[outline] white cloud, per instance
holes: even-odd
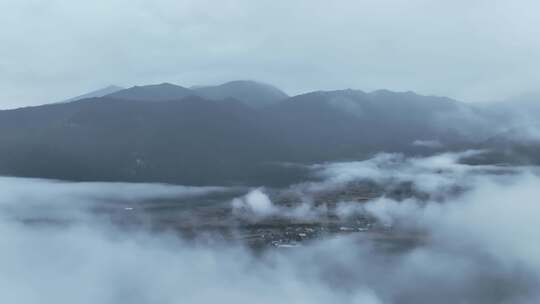
[[[232,202],[233,210],[241,215],[253,216],[256,218],[263,218],[275,215],[278,211],[276,207],[265,193],[260,189],[255,189],[246,194],[244,197],[239,198],[235,198]]]
[[[424,147],[436,149],[438,148],[442,148],[443,146],[443,145],[440,141],[436,140],[417,140],[412,143],[413,147],[414,146]]]
[[[472,150],[458,153],[452,152],[439,154],[428,157],[408,158],[401,154],[381,153],[372,158],[363,161],[331,163],[313,166],[319,177],[324,178],[322,182],[309,183],[303,186],[312,191],[318,191],[340,187],[348,183],[356,181],[374,181],[378,184],[390,186],[405,182],[412,182],[416,190],[432,194],[445,193],[456,185],[464,186],[477,175],[481,175],[488,171],[497,171],[501,169],[494,166],[474,166],[458,163],[461,159],[483,153],[482,151]]]
[[[540,298],[537,287],[540,282],[540,250],[536,226],[540,193],[540,177],[521,168],[514,168],[519,174],[495,174],[491,171],[477,171],[477,178],[470,180],[470,190],[441,202],[408,200],[398,202],[387,198],[374,200],[355,212],[367,212],[394,226],[391,232],[360,233],[347,237],[328,238],[289,250],[272,250],[255,254],[238,243],[185,241],[172,234],[125,231],[99,220],[65,226],[26,225],[12,218],[12,210],[0,208],[0,301],[8,303],[135,303],[207,303],[211,302],[260,303],[292,302],[297,303],[457,303],[536,303]],[[19,208],[24,214],[26,205],[48,209],[48,202],[92,201],[102,204],[110,200],[127,198],[122,192],[133,190],[128,199],[190,194],[184,188],[160,185],[128,185],[112,190],[117,184],[62,184],[40,180],[4,179],[0,181],[4,187],[0,198],[3,207]],[[388,158],[394,161],[379,168],[383,177],[394,167],[436,169],[472,171],[455,164],[456,154],[420,159]],[[238,201],[240,205],[269,214],[268,210],[292,212],[272,203],[262,189],[257,189]],[[459,183],[463,176],[455,173],[447,178]],[[439,187],[425,187],[431,191],[439,191]],[[412,181],[422,184],[424,177]]]

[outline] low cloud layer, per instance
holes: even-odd
[[[411,183],[414,190],[432,195],[445,194],[457,186],[466,187],[473,182],[475,178],[488,174],[505,172],[510,173],[515,169],[505,168],[489,165],[469,165],[461,163],[462,159],[482,154],[483,151],[470,150],[462,152],[452,152],[434,155],[428,157],[408,158],[401,154],[381,153],[370,159],[362,161],[333,163],[317,165],[312,167],[322,181],[303,185],[302,187],[309,191],[320,191],[337,188],[355,181],[371,181],[386,187],[407,183]]]
[[[135,200],[152,192],[154,197],[176,195],[204,194],[213,189],[185,189],[181,187],[161,185],[126,185],[122,187],[112,184],[61,184],[62,191],[50,190],[58,186],[57,182],[4,178],[1,196],[0,239],[0,298],[3,302],[32,303],[209,303],[213,302],[260,303],[292,302],[299,303],[513,303],[523,304],[537,303],[540,299],[537,287],[540,282],[540,246],[538,242],[537,215],[540,211],[540,179],[534,168],[514,168],[509,172],[490,167],[475,167],[459,164],[459,159],[474,152],[460,154],[445,154],[428,158],[407,159],[396,155],[380,155],[366,162],[330,164],[316,168],[324,179],[314,188],[313,184],[296,185],[293,190],[303,194],[304,203],[311,207],[309,191],[320,191],[365,179],[384,184],[393,179],[407,180],[432,196],[397,199],[383,195],[365,202],[343,201],[341,206],[355,206],[354,212],[372,216],[389,227],[387,232],[362,232],[340,237],[328,237],[294,248],[269,250],[255,254],[239,242],[216,241],[212,243],[184,240],[171,233],[129,232],[99,221],[63,226],[33,226],[22,223],[4,208],[28,204],[47,209],[47,204],[30,204],[34,201],[77,201],[80,197],[101,203],[130,195]],[[294,216],[295,209],[273,202],[269,191],[260,188],[230,202],[233,210],[253,217]],[[451,185],[467,185],[466,190],[434,200]]]
[[[69,219],[75,217],[86,217],[85,213],[96,207],[109,205],[114,203],[127,205],[145,200],[158,199],[181,199],[194,198],[214,193],[230,191],[230,189],[221,187],[196,187],[161,184],[88,182],[77,182],[79,183],[51,180],[23,178],[0,177],[0,188],[6,189],[0,196],[0,216],[7,215],[24,217],[49,217]]]

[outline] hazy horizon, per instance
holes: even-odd
[[[411,90],[394,90],[382,87],[370,90],[366,90],[361,88],[353,88],[349,87],[339,88],[316,89],[291,93],[283,89],[268,82],[251,79],[243,79],[240,81],[250,81],[273,86],[282,91],[291,97],[297,96],[314,92],[321,91],[329,92],[334,91],[350,90],[361,91],[368,93],[373,93],[379,91],[389,91],[397,93],[404,93],[411,92],[420,96],[443,97],[452,99],[459,102],[475,104],[482,104],[495,103],[514,100],[523,96],[537,95],[540,96],[540,90],[536,91],[529,91],[507,96],[501,96],[497,99],[483,100],[463,100],[444,95],[432,94]],[[240,80],[238,79],[228,81],[215,83],[193,84],[187,85],[169,82],[141,83],[121,85],[114,83],[100,87],[87,89],[71,95],[67,95],[55,100],[48,100],[36,103],[19,105],[15,104],[2,107],[0,103],[0,110],[11,110],[21,108],[45,105],[63,102],[69,102],[81,99],[80,97],[86,98],[85,95],[110,89],[114,89],[123,90],[139,86],[148,86],[166,84],[170,84],[190,89],[201,87],[209,87],[216,86]]]
[[[455,1],[435,4],[427,0],[339,1],[329,4],[323,1],[252,1],[236,0],[215,2],[205,1],[129,1],[125,0],[81,2],[65,1],[44,2],[4,0],[0,2],[0,16],[5,24],[0,30],[0,67],[2,78],[0,85],[0,108],[11,108],[55,102],[113,84],[125,87],[147,84],[169,82],[188,87],[199,84],[216,84],[237,79],[251,79],[275,85],[291,95],[317,90],[343,89],[413,91],[425,95],[444,96],[467,102],[497,100],[537,90],[540,66],[540,44],[536,38],[540,31],[535,13],[540,5],[533,1],[510,2],[500,1]]]

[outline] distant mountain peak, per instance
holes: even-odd
[[[214,100],[220,100],[228,98],[236,99],[252,107],[262,107],[285,99],[289,97],[285,92],[272,85],[252,80],[236,80],[213,86],[197,86],[191,88],[194,90],[202,97]]]
[[[197,94],[196,92],[190,89],[177,85],[170,83],[166,83],[148,85],[140,86],[136,86],[107,95],[109,97],[120,99],[136,100],[145,101],[162,101],[180,99]]]
[[[407,91],[394,91],[386,89],[379,89],[371,92],[370,93],[370,94],[375,95],[387,95],[385,96],[392,95],[411,96],[422,96],[411,90]]]
[[[101,90],[115,90],[117,91],[125,89],[125,88],[115,85],[110,85]]]
[[[163,82],[163,83],[156,84],[142,85],[135,85],[132,87],[127,89],[137,88],[140,89],[145,89],[164,88],[177,88],[188,89],[182,86],[167,82]]]
[[[166,82],[162,82],[164,83],[156,84],[153,86],[169,87],[182,87],[180,86],[172,83]]]
[[[234,81],[229,81],[222,84],[220,85],[222,86],[237,85],[256,86],[260,86],[271,87],[271,88],[279,90],[275,86],[262,82],[251,80],[232,80]]]
[[[110,85],[108,86],[98,90],[93,91],[74,97],[62,101],[62,103],[69,102],[71,102],[83,99],[90,98],[102,97],[111,94],[125,89],[125,88],[118,86],[114,85]]]

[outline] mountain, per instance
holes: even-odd
[[[354,151],[410,151],[414,142],[419,140],[428,141],[436,141],[451,145],[472,140],[469,137],[473,130],[482,130],[475,118],[477,114],[465,104],[446,98],[420,95],[410,92],[377,91],[369,93],[355,90],[313,92],[293,97],[271,108],[277,118],[276,126],[284,138],[292,136],[289,140],[291,144],[297,140],[303,141],[303,145],[311,146],[313,153],[317,151],[337,157],[344,157],[354,155]],[[474,125],[477,129],[468,129],[469,125]]]
[[[509,98],[501,101],[487,102],[475,106],[484,113],[486,118],[493,122],[494,130],[495,135],[489,141],[494,142],[533,143],[537,144],[540,143],[540,93],[529,93]]]
[[[192,89],[198,93],[201,97],[213,100],[221,100],[231,98],[241,101],[252,107],[260,107],[275,103],[287,99],[288,95],[279,89],[273,86],[253,81],[244,81],[240,80],[238,81],[232,81],[216,86],[205,86],[193,87]]]
[[[268,133],[262,113],[258,113],[238,101],[212,101],[193,96],[178,100],[155,102],[124,100],[107,97],[88,99],[65,104],[48,105],[0,112],[0,175],[31,176],[75,180],[108,180],[147,181],[189,184],[231,184],[253,180],[265,170],[263,163],[274,159],[273,147],[279,146]]]
[[[55,178],[60,179],[162,182],[198,185],[219,184],[276,185],[304,179],[305,168],[275,165],[284,162],[314,163],[347,159],[361,159],[382,151],[415,155],[451,149],[477,148],[499,148],[485,139],[491,125],[484,122],[483,112],[465,104],[448,98],[418,95],[412,92],[394,92],[382,90],[368,93],[356,90],[320,91],[295,96],[261,107],[255,107],[228,96],[224,101],[195,96],[196,90],[168,84],[135,87],[116,92],[103,97],[84,99],[71,102],[0,111],[0,175]],[[416,142],[438,142],[436,146],[417,145]]]
[[[190,96],[194,96],[198,94],[192,90],[176,85],[168,83],[161,83],[163,84],[140,86],[136,86],[110,94],[106,95],[106,96],[111,98],[128,100],[151,101],[164,101],[175,100]]]
[[[488,159],[479,162],[481,163],[490,162],[507,163],[523,165],[540,164],[540,93],[534,92],[501,100],[476,104],[475,107],[482,112],[484,119],[488,121],[492,129],[491,135],[478,147],[492,152],[488,154],[484,153],[483,157]]]
[[[210,100],[219,101],[229,99],[234,99],[242,102],[251,107],[262,107],[288,98],[287,94],[273,86],[253,81],[232,81],[216,86],[202,86],[187,88],[169,83],[165,83],[153,85],[136,86],[126,89],[112,86],[107,88],[70,99],[65,102],[74,101],[86,98],[99,97],[107,96],[111,98],[127,100],[152,101],[165,101],[181,99],[190,96],[198,96]]]
[[[63,102],[70,102],[88,98],[98,97],[102,97],[125,89],[119,86],[111,85],[104,88],[97,90],[81,95],[62,101]]]

